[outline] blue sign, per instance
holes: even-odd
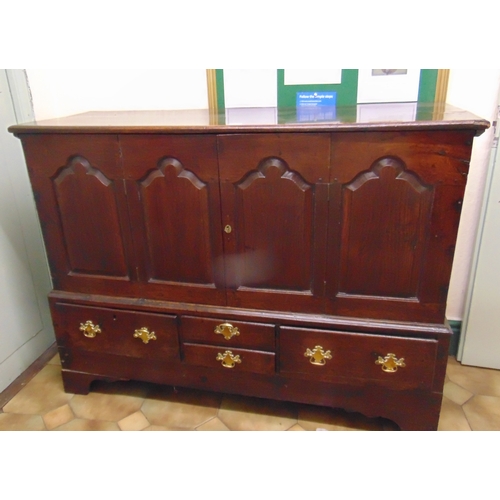
[[[336,106],[336,92],[297,92],[296,97],[296,102],[297,108],[305,106],[309,107],[322,106]]]
[[[296,96],[297,118],[300,121],[331,121],[336,119],[336,92],[319,92],[297,92]]]

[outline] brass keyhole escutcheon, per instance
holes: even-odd
[[[92,321],[88,319],[85,323],[81,323],[79,329],[79,330],[83,332],[84,336],[88,337],[89,338],[95,338],[98,333],[102,333],[99,325],[94,325]]]
[[[216,334],[223,335],[223,337],[227,340],[231,339],[234,336],[239,336],[240,332],[238,328],[229,323],[223,323],[215,327],[214,332]]]
[[[221,361],[222,366],[228,368],[234,368],[237,363],[242,363],[241,359],[239,355],[235,355],[230,351],[225,351],[224,354],[220,353],[219,352],[216,358],[217,361]]]
[[[139,329],[136,329],[133,335],[134,338],[139,338],[144,342],[142,343],[148,344],[150,340],[157,340],[157,338],[155,334],[155,332],[149,332],[148,328],[144,327],[143,327]]]
[[[224,229],[224,231],[228,234],[230,234],[232,231],[232,227],[230,225],[226,225]]]
[[[397,371],[400,367],[402,368],[406,366],[405,361],[404,363],[404,358],[397,359],[394,353],[388,353],[383,359],[380,355],[374,363],[378,365],[382,365],[382,371],[389,373],[393,373]]]
[[[322,366],[326,365],[326,360],[332,360],[331,350],[324,351],[321,346],[318,345],[312,350],[308,348],[304,354],[305,357],[309,357],[310,363],[315,365]]]

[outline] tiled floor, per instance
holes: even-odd
[[[224,431],[233,430],[287,430],[291,431],[318,430],[392,430],[396,427],[390,422],[379,419],[369,419],[359,415],[319,407],[224,395],[134,382],[109,384],[99,383],[94,386],[92,392],[86,396],[66,394],[63,389],[60,373],[60,359],[56,356],[7,403],[0,412],[0,430],[121,430],[125,431],[154,430]],[[448,366],[439,430],[500,430],[500,371],[463,366],[451,357]]]

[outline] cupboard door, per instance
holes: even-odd
[[[326,238],[328,191],[327,187],[329,152],[329,136],[325,134],[244,134],[240,135],[222,135],[218,137],[223,221],[224,226],[225,278],[228,289],[228,305],[251,308],[309,312],[322,312],[324,304],[324,265]]]
[[[333,134],[332,149],[329,236],[327,264],[327,312],[331,314],[409,321],[443,322],[447,293],[473,132],[422,132],[386,132]]]
[[[133,267],[130,258],[130,232],[117,139],[115,135],[43,134],[22,136],[24,150],[43,232],[54,288],[85,293],[114,293],[129,290]]]
[[[215,136],[181,135],[122,135],[120,139],[132,225],[134,229],[134,241],[138,264],[138,293],[144,297],[182,302],[196,302],[210,304],[225,304],[225,293],[223,288],[222,237],[216,142]]]

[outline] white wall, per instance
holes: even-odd
[[[475,137],[468,180],[462,212],[448,299],[447,315],[448,319],[457,320],[463,319],[465,301],[478,225],[483,199],[483,195],[493,136],[492,127],[479,137]],[[457,69],[451,69],[447,99],[448,103],[467,110],[492,122],[496,119],[496,114],[500,84],[500,69],[479,69],[475,70]]]
[[[33,99],[35,118],[39,120],[70,115],[88,111],[107,110],[208,109],[206,69],[159,69],[155,70],[121,69],[94,70],[90,69],[66,69],[62,70],[52,69],[27,69],[27,75]]]

